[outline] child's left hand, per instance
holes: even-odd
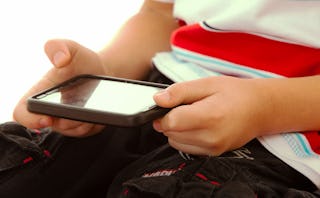
[[[226,151],[238,148],[242,146],[259,135],[263,132],[263,123],[267,115],[267,109],[270,102],[264,90],[259,85],[259,83],[255,83],[257,79],[244,79],[232,77],[222,76],[220,77],[213,77],[192,81],[174,84],[165,90],[155,95],[154,98],[158,105],[164,107],[175,107],[166,115],[162,118],[154,121],[154,128],[168,137],[169,144],[173,147],[184,152],[192,154],[209,155],[219,155]]]

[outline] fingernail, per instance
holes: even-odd
[[[164,131],[163,130],[159,121],[157,121],[157,120],[153,122],[153,127],[156,131],[160,132]]]
[[[155,94],[156,97],[161,99],[164,100],[170,100],[170,96],[169,92],[165,89],[163,90],[162,90]]]
[[[55,53],[53,57],[53,61],[54,65],[59,66],[65,61],[66,54],[64,52],[60,51],[59,51]]]

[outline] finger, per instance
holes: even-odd
[[[91,53],[95,53],[94,52],[87,48],[74,41],[65,39],[54,39],[46,42],[44,46],[44,50],[49,59],[55,67],[62,67],[72,63],[72,62],[79,63],[85,63],[90,62],[91,64]]]
[[[217,119],[219,119],[219,115],[215,112],[216,107],[215,102],[215,95],[203,99],[202,100],[189,105],[182,105],[174,108],[163,117],[157,120],[155,124],[157,128],[156,129],[160,129],[160,131],[184,131],[195,130],[214,127]]]
[[[67,65],[71,60],[71,53],[73,53],[72,47],[68,47],[71,45],[71,42],[66,40],[51,40],[47,41],[44,47],[45,52],[52,64],[57,67],[61,67]]]
[[[78,121],[71,120],[67,119],[55,118],[54,121],[52,128],[53,130],[61,133],[67,136],[76,137],[84,137],[95,134],[101,131],[104,126],[91,123],[86,123]]]
[[[185,144],[178,142],[173,139],[168,138],[168,143],[174,148],[185,153],[189,154],[198,155],[203,156],[201,155],[210,156],[218,156],[222,154],[225,150],[214,147],[207,147],[195,145],[189,144]]]
[[[160,106],[168,108],[171,108],[177,106],[181,104],[190,104],[203,98],[214,93],[214,91],[210,85],[211,83],[212,85],[212,78],[205,78],[207,79],[203,79],[185,82],[180,83],[176,83],[154,95],[154,99],[156,103]]]
[[[169,138],[174,140],[179,143],[184,144],[196,145],[204,147],[209,147],[213,145],[214,144],[214,140],[210,140],[210,137],[207,136],[206,130],[192,130],[188,131],[184,131],[183,133],[179,132],[164,132],[163,134]]]
[[[47,76],[51,81],[59,83],[76,75],[83,74],[102,74],[104,73],[101,61],[96,52],[93,51],[83,46],[78,43],[71,40],[57,39],[53,40],[50,40],[45,43],[44,49],[48,57],[55,67],[60,69],[54,71],[58,72],[54,74],[48,74]]]
[[[174,139],[168,138],[168,143],[174,148],[185,153],[195,155],[205,155],[214,156],[219,155],[219,154],[205,147],[202,147],[189,144],[185,144],[175,141]]]
[[[47,79],[46,78],[42,78],[39,82],[30,89],[20,100],[16,106],[13,112],[13,116],[14,120],[25,126],[29,128],[37,129],[46,127],[51,126],[53,121],[51,117],[45,115],[35,114],[28,111],[27,106],[27,98],[32,95],[45,89],[49,87],[49,86],[53,86],[53,83]]]
[[[55,85],[56,85],[56,82],[49,77],[55,74],[56,72],[54,68],[52,68],[49,72],[40,79],[19,101],[14,110],[13,115],[14,120],[15,120],[21,124],[29,128],[41,128],[51,126],[53,121],[51,117],[46,115],[42,115],[29,112],[27,108],[27,101],[29,97],[46,89]]]
[[[155,121],[155,129],[158,131],[162,132],[171,131],[175,131],[179,132],[189,130],[194,130],[198,129],[203,128],[203,124],[207,118],[197,109],[191,107],[191,105],[184,105],[175,108],[169,112],[162,118]]]

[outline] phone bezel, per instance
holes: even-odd
[[[83,74],[74,77],[51,88],[47,89],[28,98],[27,103],[27,107],[29,111],[34,113],[50,115],[51,116],[80,121],[106,125],[115,125],[125,127],[129,127],[138,126],[146,123],[162,116],[167,113],[171,109],[160,107],[156,105],[150,108],[149,110],[130,115],[124,114],[105,111],[95,110],[82,107],[75,106],[63,104],[53,103],[44,101],[40,101],[38,98],[44,95],[48,94],[54,90],[72,83],[80,78],[90,78],[95,79],[116,81],[120,82],[138,84],[140,85],[151,86],[165,89],[169,85],[150,82],[119,78],[114,77],[106,76]]]

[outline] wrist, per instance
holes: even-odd
[[[274,90],[269,88],[270,84],[269,79],[249,79],[248,83],[250,84],[251,90],[250,94],[252,99],[249,103],[247,108],[251,108],[251,111],[249,111],[251,120],[247,122],[251,122],[253,136],[257,137],[275,132],[275,128],[274,121],[277,107],[277,99],[275,99],[275,95]]]
[[[320,78],[315,76],[311,77],[291,78],[279,78],[261,79],[257,79],[260,88],[264,93],[264,97],[262,105],[264,105],[264,109],[262,126],[262,135],[288,132],[314,130],[320,129],[320,125],[317,118],[320,116],[320,104],[319,106],[320,95],[318,91],[320,88]]]

